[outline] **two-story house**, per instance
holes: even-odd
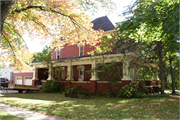
[[[96,92],[103,93],[108,91],[109,83],[107,80],[102,80],[100,81],[98,77],[98,73],[96,72],[89,74],[86,72],[100,65],[100,61],[97,60],[102,56],[94,56],[92,61],[91,56],[86,53],[89,52],[95,49],[95,47],[94,46],[86,45],[82,46],[74,45],[69,46],[65,43],[64,48],[60,49],[53,48],[52,59],[52,61],[50,61],[54,63],[54,65],[52,69],[54,69],[52,74],[44,74],[52,71],[51,68],[47,68],[47,66],[42,64],[42,62],[38,62],[32,63],[34,70],[33,72],[32,85],[43,85],[46,81],[47,80],[52,80],[56,77],[57,73],[60,77],[58,78],[61,83],[63,87],[71,85],[86,87],[87,89],[91,89],[92,92]],[[138,81],[132,81],[131,76],[130,78],[129,65],[131,60],[138,57],[138,50],[136,50],[125,54],[130,58],[122,63],[119,59],[119,57],[124,57],[124,54],[118,53],[114,53],[105,55],[106,57],[105,63],[109,63],[113,59],[120,63],[122,69],[120,73],[122,76],[119,80],[119,87],[121,87],[130,84],[131,82],[135,83]],[[94,23],[93,29],[96,30],[100,29],[104,30],[104,36],[108,35],[108,34],[116,32],[114,25],[110,21],[107,16],[103,16],[92,21],[93,25]],[[155,89],[159,89],[159,85],[157,77],[157,73],[154,74],[154,79],[152,80],[146,80],[146,87],[150,89],[150,93],[153,88]],[[150,61],[149,62],[152,66],[157,67],[157,63],[154,63]],[[62,70],[56,69],[56,66],[61,66]],[[142,58],[142,60],[146,60],[144,59]],[[60,39],[63,40],[63,38]]]

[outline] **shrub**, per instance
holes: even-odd
[[[86,89],[80,86],[66,86],[64,92],[67,93],[71,94],[73,90],[74,91],[84,91]]]
[[[65,88],[64,92],[66,97],[79,98],[89,98],[88,94],[87,94],[82,91],[88,91],[86,89],[80,86],[69,86],[65,87]],[[73,92],[74,90],[74,94]]]
[[[58,84],[60,84],[55,80],[50,80],[46,81],[46,83],[44,85],[42,91],[43,89],[43,92],[53,93],[56,92],[62,92]]]
[[[122,87],[119,91],[119,92],[118,96],[123,97],[130,97],[128,98],[132,97],[131,98],[139,97],[143,97],[145,93],[149,92],[148,91],[146,87],[145,86],[145,81],[141,81],[139,82],[135,85],[134,85],[131,83],[128,85]]]
[[[116,93],[112,93],[112,91],[108,91],[102,95],[109,98],[113,97],[116,97],[118,95]]]

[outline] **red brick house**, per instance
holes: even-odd
[[[108,91],[109,89],[109,82],[107,81],[100,81],[98,78],[98,73],[96,72],[89,74],[85,71],[88,71],[95,67],[99,66],[99,63],[98,58],[102,57],[101,56],[97,56],[93,57],[93,62],[90,57],[87,53],[95,49],[95,47],[88,45],[80,46],[76,45],[72,45],[70,46],[64,45],[64,49],[58,49],[54,48],[53,50],[52,57],[52,62],[56,63],[55,64],[54,67],[59,65],[63,68],[63,72],[61,72],[57,70],[54,72],[60,75],[59,79],[63,87],[71,85],[86,87],[88,90],[89,88],[91,92],[96,92],[103,93]],[[127,55],[129,59],[123,63],[119,61],[119,57],[123,57],[124,55],[124,54],[118,53],[107,54],[106,57],[107,58],[105,62],[107,63],[111,62],[111,59],[113,59],[120,63],[122,65],[122,69],[120,74],[122,74],[122,78],[119,79],[119,83],[118,87],[121,87],[127,85],[131,83],[137,83],[138,80],[136,80],[132,81],[130,74],[129,65],[131,61],[132,60],[138,57],[138,51],[136,50],[125,54]],[[32,63],[34,70],[33,72],[32,85],[43,85],[46,81],[47,80],[53,80],[54,78],[49,74],[44,74],[45,72],[50,71],[51,71],[51,68],[47,69],[47,67],[40,62],[34,62],[36,63]],[[104,36],[108,35],[107,34],[115,32],[114,28],[115,28],[113,25],[106,16],[95,19],[95,20],[91,21],[95,24],[94,25],[93,29],[97,30],[100,28],[105,31]],[[146,80],[146,86],[150,91],[151,93],[154,88],[154,91],[158,92],[159,88],[159,82],[157,77],[157,73],[154,73],[154,79],[152,80]],[[157,68],[157,63],[152,62],[148,61],[150,65],[156,68]],[[145,60],[142,57],[141,61]]]

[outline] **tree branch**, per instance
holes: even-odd
[[[1,1],[1,23],[0,30],[0,34],[2,34],[4,21],[6,18],[11,8],[15,1],[16,0],[12,0],[10,1]],[[0,42],[1,44],[1,40],[0,38]]]
[[[14,50],[11,45],[11,44],[7,38],[5,37],[3,33],[2,34],[3,36],[8,43],[13,53],[15,63],[16,63],[16,59]]]
[[[28,49],[28,47],[25,41],[22,36],[18,33],[14,31],[19,37],[20,35],[21,40],[22,39],[26,46]],[[11,26],[10,27],[9,23],[5,22],[3,23],[7,24],[8,27],[12,30],[13,30]]]
[[[29,6],[25,8],[24,8],[17,10],[19,9],[16,9],[10,13],[13,14],[18,13],[31,9],[39,9],[43,11],[50,11],[54,13],[56,13],[69,18],[73,24],[78,26],[80,28],[84,26],[78,24],[76,21],[77,20],[73,20],[75,19],[70,15],[65,14],[58,11],[53,10],[51,9],[47,9],[43,6]]]

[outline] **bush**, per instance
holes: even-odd
[[[109,98],[113,97],[117,97],[117,94],[115,93],[110,92],[112,91],[108,91],[102,95]]]
[[[66,97],[77,98],[89,98],[89,95],[83,92],[84,91],[88,91],[86,89],[80,86],[69,86],[65,87],[65,88],[64,92]],[[74,94],[73,92],[74,90]]]
[[[51,93],[58,92],[62,92],[58,84],[60,84],[55,80],[50,80],[46,81],[46,82],[43,87],[42,91],[45,92]]]
[[[66,86],[64,92],[70,94],[73,92],[71,91],[85,91],[85,88],[84,88],[80,86]]]
[[[123,97],[136,98],[143,97],[145,94],[146,92],[147,94],[148,90],[145,86],[145,81],[141,81],[139,82],[135,85],[134,86],[131,82],[129,85],[122,87],[119,91],[119,92],[118,96]]]

